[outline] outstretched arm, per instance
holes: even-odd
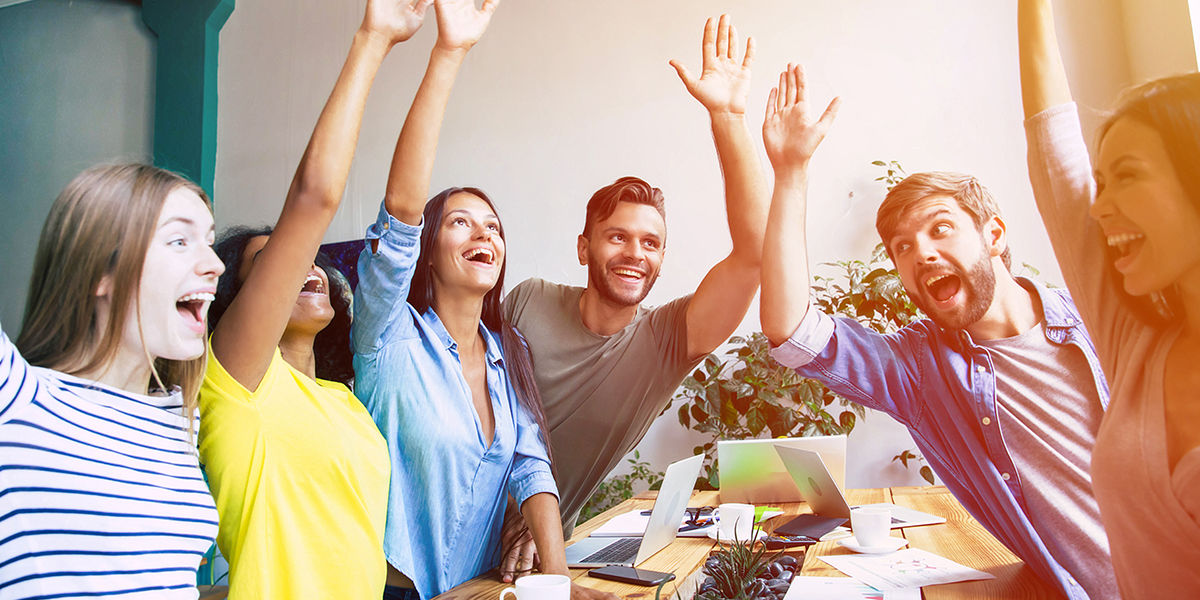
[[[528,498],[521,506],[521,512],[528,525],[541,560],[541,573],[570,575],[565,556],[562,527],[560,522],[558,499],[551,493],[539,493]],[[571,596],[573,600],[617,600],[617,596],[611,593],[599,591],[572,583],[571,588]]]
[[[808,309],[811,282],[807,256],[807,241],[805,229],[809,162],[832,124],[841,101],[835,97],[821,116],[814,120],[806,99],[805,76],[802,67],[790,65],[780,76],[779,85],[770,92],[763,128],[764,145],[775,172],[775,183],[764,243],[762,294],[760,301],[760,319],[763,331],[773,346],[778,346],[788,339],[800,324]]]
[[[745,112],[754,52],[753,39],[747,39],[744,56],[740,50],[737,32],[727,15],[722,15],[718,24],[711,18],[706,22],[702,45],[702,74],[696,79],[679,61],[670,61],[688,90],[709,111],[715,144],[725,184],[726,212],[733,247],[731,253],[708,272],[689,303],[686,318],[689,357],[697,357],[708,353],[724,342],[740,323],[758,288],[762,255],[763,232],[766,223],[768,203],[767,187],[745,118]]]
[[[376,73],[392,46],[411,37],[422,23],[424,13],[431,0],[368,0],[366,13],[333,90],[321,114],[288,191],[280,217],[266,246],[253,259],[253,268],[211,337],[213,352],[237,382],[252,390],[257,388],[270,363],[325,232],[341,202],[359,132],[366,99]],[[231,272],[226,277],[239,276]]]
[[[500,0],[485,0],[481,8],[477,9],[473,0],[434,0],[439,31],[437,42],[431,54],[425,75],[419,87],[398,139],[391,165],[385,195],[385,206],[389,213],[398,220],[413,225],[419,224],[426,199],[443,118],[450,93],[460,67],[468,51],[483,35]]]
[[[1018,25],[1021,87],[1025,119],[1030,118],[1048,108],[1070,102],[1072,99],[1056,36],[1052,4],[1051,0],[1018,0]]]

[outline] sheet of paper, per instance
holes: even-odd
[[[887,554],[871,555],[864,554],[824,556],[820,559],[852,577],[884,591],[980,579],[994,579],[993,575],[970,568],[945,558],[923,550],[910,548]]]
[[[649,521],[649,515],[640,510],[633,510],[626,513],[615,516],[589,535],[597,537],[639,537],[643,536]],[[705,537],[716,528],[715,524],[700,528],[692,528],[685,531],[680,531],[678,535],[682,537]],[[780,510],[769,510],[764,513],[763,520],[783,514]],[[687,525],[687,516],[682,516],[681,521],[681,529]]]
[[[920,588],[909,588],[882,592],[856,579],[845,577],[825,577],[797,576],[793,580],[783,600],[808,600],[812,599],[831,600],[921,600]]]

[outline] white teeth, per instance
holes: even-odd
[[[305,284],[309,282],[315,281],[319,283],[321,281],[319,277],[311,274],[306,277]]]
[[[1107,236],[1107,242],[1109,246],[1115,246],[1128,243],[1140,239],[1144,238],[1144,235],[1131,233],[1121,233]]]
[[[630,269],[622,268],[614,268],[613,273],[620,276],[639,277],[639,279],[642,275],[641,273]]]
[[[478,256],[482,255],[485,257],[488,264],[492,263],[494,259],[494,255],[492,251],[486,248],[481,247],[469,250],[463,254],[464,258],[471,260]]]
[[[949,276],[949,274],[940,274],[942,275],[937,275],[927,279],[926,284],[928,286],[930,286],[944,278]]]
[[[186,295],[180,298],[177,302],[186,302],[195,301],[212,302],[215,297],[213,293],[201,292]]]

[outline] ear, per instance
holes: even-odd
[[[997,216],[993,216],[988,222],[984,224],[983,233],[986,245],[988,245],[990,256],[995,257],[1001,256],[1007,248],[1006,225],[1001,217]]]
[[[581,234],[577,238],[577,252],[579,264],[585,267],[588,263],[588,255],[589,241],[587,237]]]
[[[104,274],[94,290],[94,295],[99,298],[107,298],[111,296],[113,289],[112,277],[111,274]]]

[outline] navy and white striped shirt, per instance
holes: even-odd
[[[188,436],[186,419],[180,414],[181,397],[178,391],[163,397],[135,395],[88,380],[29,365],[0,330],[0,600],[35,598],[98,597],[196,599],[196,569],[217,532],[217,514]]]

